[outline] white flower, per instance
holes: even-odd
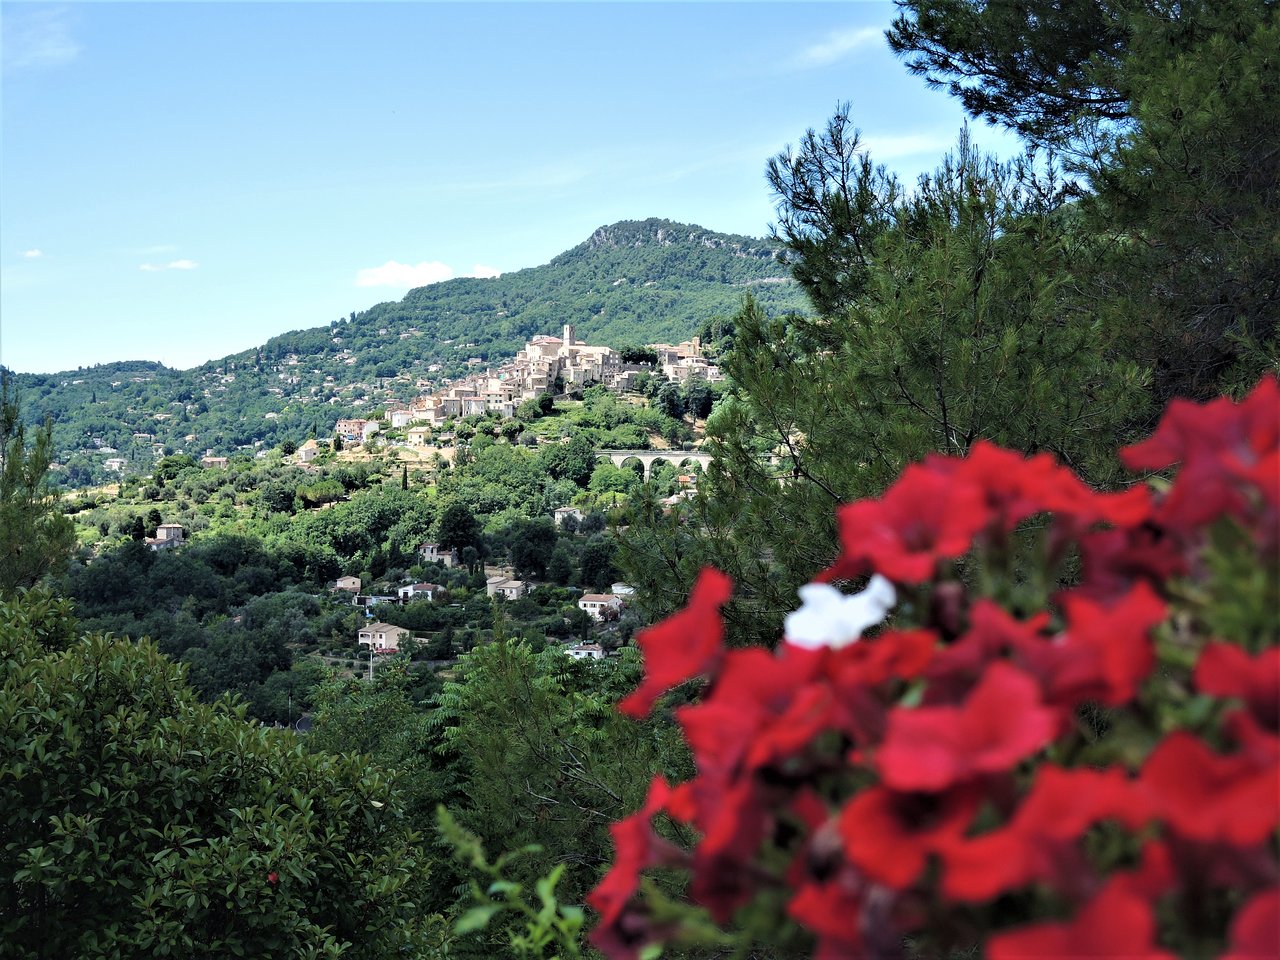
[[[896,602],[896,592],[892,582],[877,574],[872,577],[866,589],[857,594],[846,596],[830,585],[813,583],[800,587],[798,591],[802,604],[799,609],[787,615],[784,626],[785,641],[795,646],[810,649],[825,647],[838,649],[858,640],[866,629],[883,621],[889,610]]]

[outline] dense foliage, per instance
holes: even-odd
[[[183,671],[146,643],[79,633],[64,604],[33,594],[0,605],[0,816],[4,817],[0,852],[0,930],[6,956],[25,958],[294,956],[379,958],[415,945],[419,924],[415,899],[425,876],[416,838],[387,779],[357,757],[305,753],[294,735],[249,724],[242,709],[202,704],[183,680]]]
[[[1280,208],[1280,132],[1270,120],[1280,108],[1280,7],[1271,0],[1194,0],[1175,4],[1122,0],[1093,0],[1065,5],[1054,2],[988,3],[975,0],[899,0],[900,14],[888,38],[913,71],[958,96],[970,113],[1013,128],[1034,142],[1055,147],[1079,180],[1078,191],[1093,231],[1117,241],[1114,258],[1096,279],[1114,297],[1132,304],[1136,354],[1152,366],[1158,401],[1179,395],[1208,398],[1225,386],[1251,383],[1268,352],[1274,359],[1280,294],[1275,226]]]
[[[65,559],[74,541],[72,524],[62,515],[56,489],[51,486],[47,474],[51,461],[51,430],[49,425],[37,432],[33,443],[28,444],[27,431],[8,374],[0,378],[0,598],[10,596],[19,589],[32,586]]]

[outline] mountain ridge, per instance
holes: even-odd
[[[600,226],[585,240],[543,264],[491,278],[455,278],[409,291],[401,300],[382,302],[328,324],[280,333],[261,344],[183,371],[152,361],[118,361],[48,374],[13,374],[23,400],[24,418],[35,424],[50,418],[64,483],[74,487],[111,478],[102,465],[110,456],[127,461],[129,470],[144,470],[161,452],[228,453],[331,432],[336,419],[396,405],[461,374],[510,357],[531,337],[573,324],[582,341],[613,346],[684,340],[719,318],[731,317],[749,291],[769,314],[806,309],[803,294],[776,259],[778,245],[771,240],[721,233],[654,217]]]

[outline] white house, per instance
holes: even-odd
[[[580,508],[569,506],[563,506],[554,509],[553,514],[554,520],[557,527],[562,526],[567,517],[571,517],[580,522],[583,518],[583,513]]]
[[[566,654],[575,659],[603,659],[605,655],[603,648],[599,644],[589,643],[581,643],[565,648]]]
[[[527,592],[527,584],[522,581],[510,579],[502,576],[488,577],[486,584],[487,596],[501,595],[508,599],[517,599],[524,596]]]
[[[398,428],[408,426],[417,416],[411,409],[396,409],[388,411],[387,415],[392,428]]]
[[[590,615],[594,620],[599,621],[604,620],[607,610],[620,610],[622,605],[622,598],[609,594],[585,594],[578,602],[578,607]]]
[[[434,600],[437,594],[444,589],[440,585],[429,583],[417,583],[400,587],[397,592],[401,604],[407,603],[416,599]]]
[[[400,642],[411,634],[409,630],[380,622],[373,622],[358,631],[358,644],[370,646],[374,653],[396,653]]]
[[[153,551],[173,549],[185,543],[183,526],[176,524],[162,524],[157,527],[155,538],[146,538],[146,543]]]
[[[434,543],[422,543],[419,548],[418,553],[423,563],[439,562],[447,568],[451,568],[459,564],[459,556],[456,548],[445,549]]]
[[[318,441],[314,438],[310,438],[299,447],[297,448],[296,455],[298,462],[305,464],[310,463],[318,456],[322,449]]]
[[[346,418],[338,420],[335,426],[335,431],[344,441],[362,443],[375,434],[379,432],[379,426],[377,421],[355,418]]]

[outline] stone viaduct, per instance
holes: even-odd
[[[646,481],[650,479],[653,463],[660,460],[679,467],[687,464],[698,463],[705,469],[712,459],[711,454],[697,451],[675,450],[596,450],[597,456],[608,457],[615,466],[622,467],[625,461],[634,458],[641,463],[643,470],[642,478]]]

